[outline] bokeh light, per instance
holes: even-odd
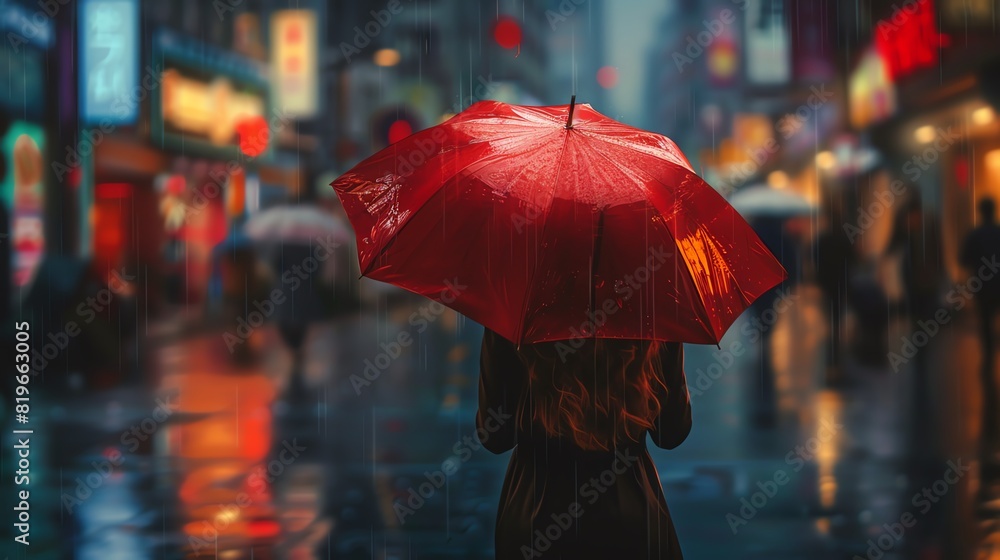
[[[836,164],[836,157],[831,151],[822,151],[816,155],[816,163],[819,168],[825,170],[829,170],[834,168]]]
[[[374,53],[373,60],[376,65],[383,67],[391,67],[397,65],[401,59],[400,53],[395,49],[386,48],[384,49],[379,49]]]
[[[606,89],[614,88],[618,83],[619,78],[618,71],[615,67],[609,66],[604,66],[598,70],[596,78],[600,86]]]
[[[506,49],[513,49],[521,43],[522,35],[521,25],[514,19],[507,17],[500,17],[497,22],[494,29],[494,38],[498,45]]]
[[[978,125],[985,125],[989,124],[994,120],[995,116],[993,109],[987,106],[985,106],[973,111],[972,118],[973,122]]]
[[[390,126],[388,136],[389,143],[392,144],[397,142],[407,137],[412,134],[412,127],[409,122],[402,120],[397,120]]]
[[[935,130],[933,126],[929,125],[925,125],[918,128],[914,131],[914,136],[918,142],[923,143],[929,143],[934,140],[935,134]]]

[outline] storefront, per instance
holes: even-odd
[[[93,197],[88,218],[94,236],[90,244],[94,265],[108,271],[135,265],[148,272],[149,293],[163,300],[150,302],[151,311],[203,304],[211,289],[213,249],[245,220],[247,212],[261,208],[261,184],[273,185],[287,193],[298,186],[298,168],[278,165],[272,153],[273,138],[289,123],[273,114],[266,68],[261,62],[203,44],[163,29],[154,35],[151,58],[136,97],[143,110],[137,127],[110,131],[95,142],[90,169]]]
[[[4,284],[12,287],[6,293],[24,295],[31,284],[45,254],[46,242],[46,187],[45,183],[46,137],[44,126],[45,106],[45,56],[53,41],[53,32],[50,21],[40,23],[31,21],[32,11],[11,3],[0,19],[0,29],[7,39],[0,48],[0,70],[8,81],[0,90],[0,157],[3,163],[0,167],[0,204],[2,208],[4,233],[11,241],[4,244],[0,257],[5,262],[0,271],[4,276]]]
[[[917,192],[927,219],[940,224],[943,265],[950,279],[958,282],[964,274],[957,258],[963,238],[976,223],[976,201],[989,195],[1000,201],[1000,123],[996,118],[996,110],[982,94],[983,65],[996,51],[992,14],[983,12],[985,4],[950,0],[913,0],[880,20],[870,49],[860,58],[852,82],[851,121],[856,130],[870,139],[884,159],[882,184],[900,180],[909,189]]]

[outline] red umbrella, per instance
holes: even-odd
[[[678,147],[669,138],[621,124],[584,105],[529,107],[484,100],[440,125],[415,133],[363,161],[333,183],[357,235],[359,258],[363,274],[439,301],[517,343],[574,339],[584,337],[647,339],[715,344],[750,303],[786,278],[784,270],[741,216],[709,185],[696,175]]]

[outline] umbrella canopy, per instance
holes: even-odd
[[[619,123],[586,106],[529,107],[482,101],[446,122],[410,136],[362,162],[333,183],[357,235],[359,258],[364,274],[440,301],[516,343],[598,337],[717,343],[736,317],[755,299],[785,278],[782,268],[739,214],[712,188],[697,176],[677,146],[665,137]]]
[[[250,217],[244,227],[245,234],[257,242],[309,244],[328,237],[339,243],[348,243],[351,239],[351,232],[342,220],[314,206],[300,205],[283,205],[268,209]]]
[[[807,215],[815,211],[816,207],[805,198],[798,194],[784,189],[777,189],[766,186],[753,186],[738,191],[730,199],[730,203],[743,217],[791,217]]]

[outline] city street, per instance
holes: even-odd
[[[995,0],[349,0],[0,0],[0,293],[0,475],[2,560],[499,560],[610,557],[643,560],[1000,560],[1000,4]],[[680,342],[690,402],[681,389]]]
[[[80,559],[107,558],[103,551],[112,544],[127,558],[492,558],[492,528],[507,455],[494,456],[464,437],[473,435],[480,328],[448,311],[427,326],[370,384],[352,385],[351,376],[364,371],[409,324],[405,319],[425,301],[409,297],[389,308],[313,326],[306,344],[305,391],[289,394],[290,356],[270,328],[254,338],[263,366],[242,367],[234,363],[219,333],[172,340],[157,349],[157,394],[115,393],[50,408],[52,426],[68,418],[106,419],[89,442],[75,437],[52,447],[65,493],[103,457],[122,456],[109,475],[72,512],[60,510],[54,494],[46,500],[67,542],[76,542]],[[754,427],[756,354],[726,355],[748,331],[738,322],[718,347],[687,346],[686,367],[696,421],[689,439],[675,451],[651,450],[687,557],[738,557],[747,559],[940,558],[945,544],[985,542],[980,558],[989,559],[993,518],[974,499],[980,483],[976,439],[978,403],[962,398],[974,393],[974,344],[964,323],[946,332],[938,348],[968,349],[953,356],[934,356],[934,362],[951,364],[935,377],[933,416],[942,426],[941,442],[909,436],[914,373],[852,365],[843,388],[824,389],[820,366],[824,327],[813,287],[800,286],[794,305],[773,326],[777,395],[774,427]],[[470,442],[457,471],[426,500],[413,500],[409,490],[428,480],[464,441]],[[911,442],[942,450],[932,456],[914,452]],[[913,498],[928,486],[933,500]],[[167,415],[155,413],[166,402]]]

